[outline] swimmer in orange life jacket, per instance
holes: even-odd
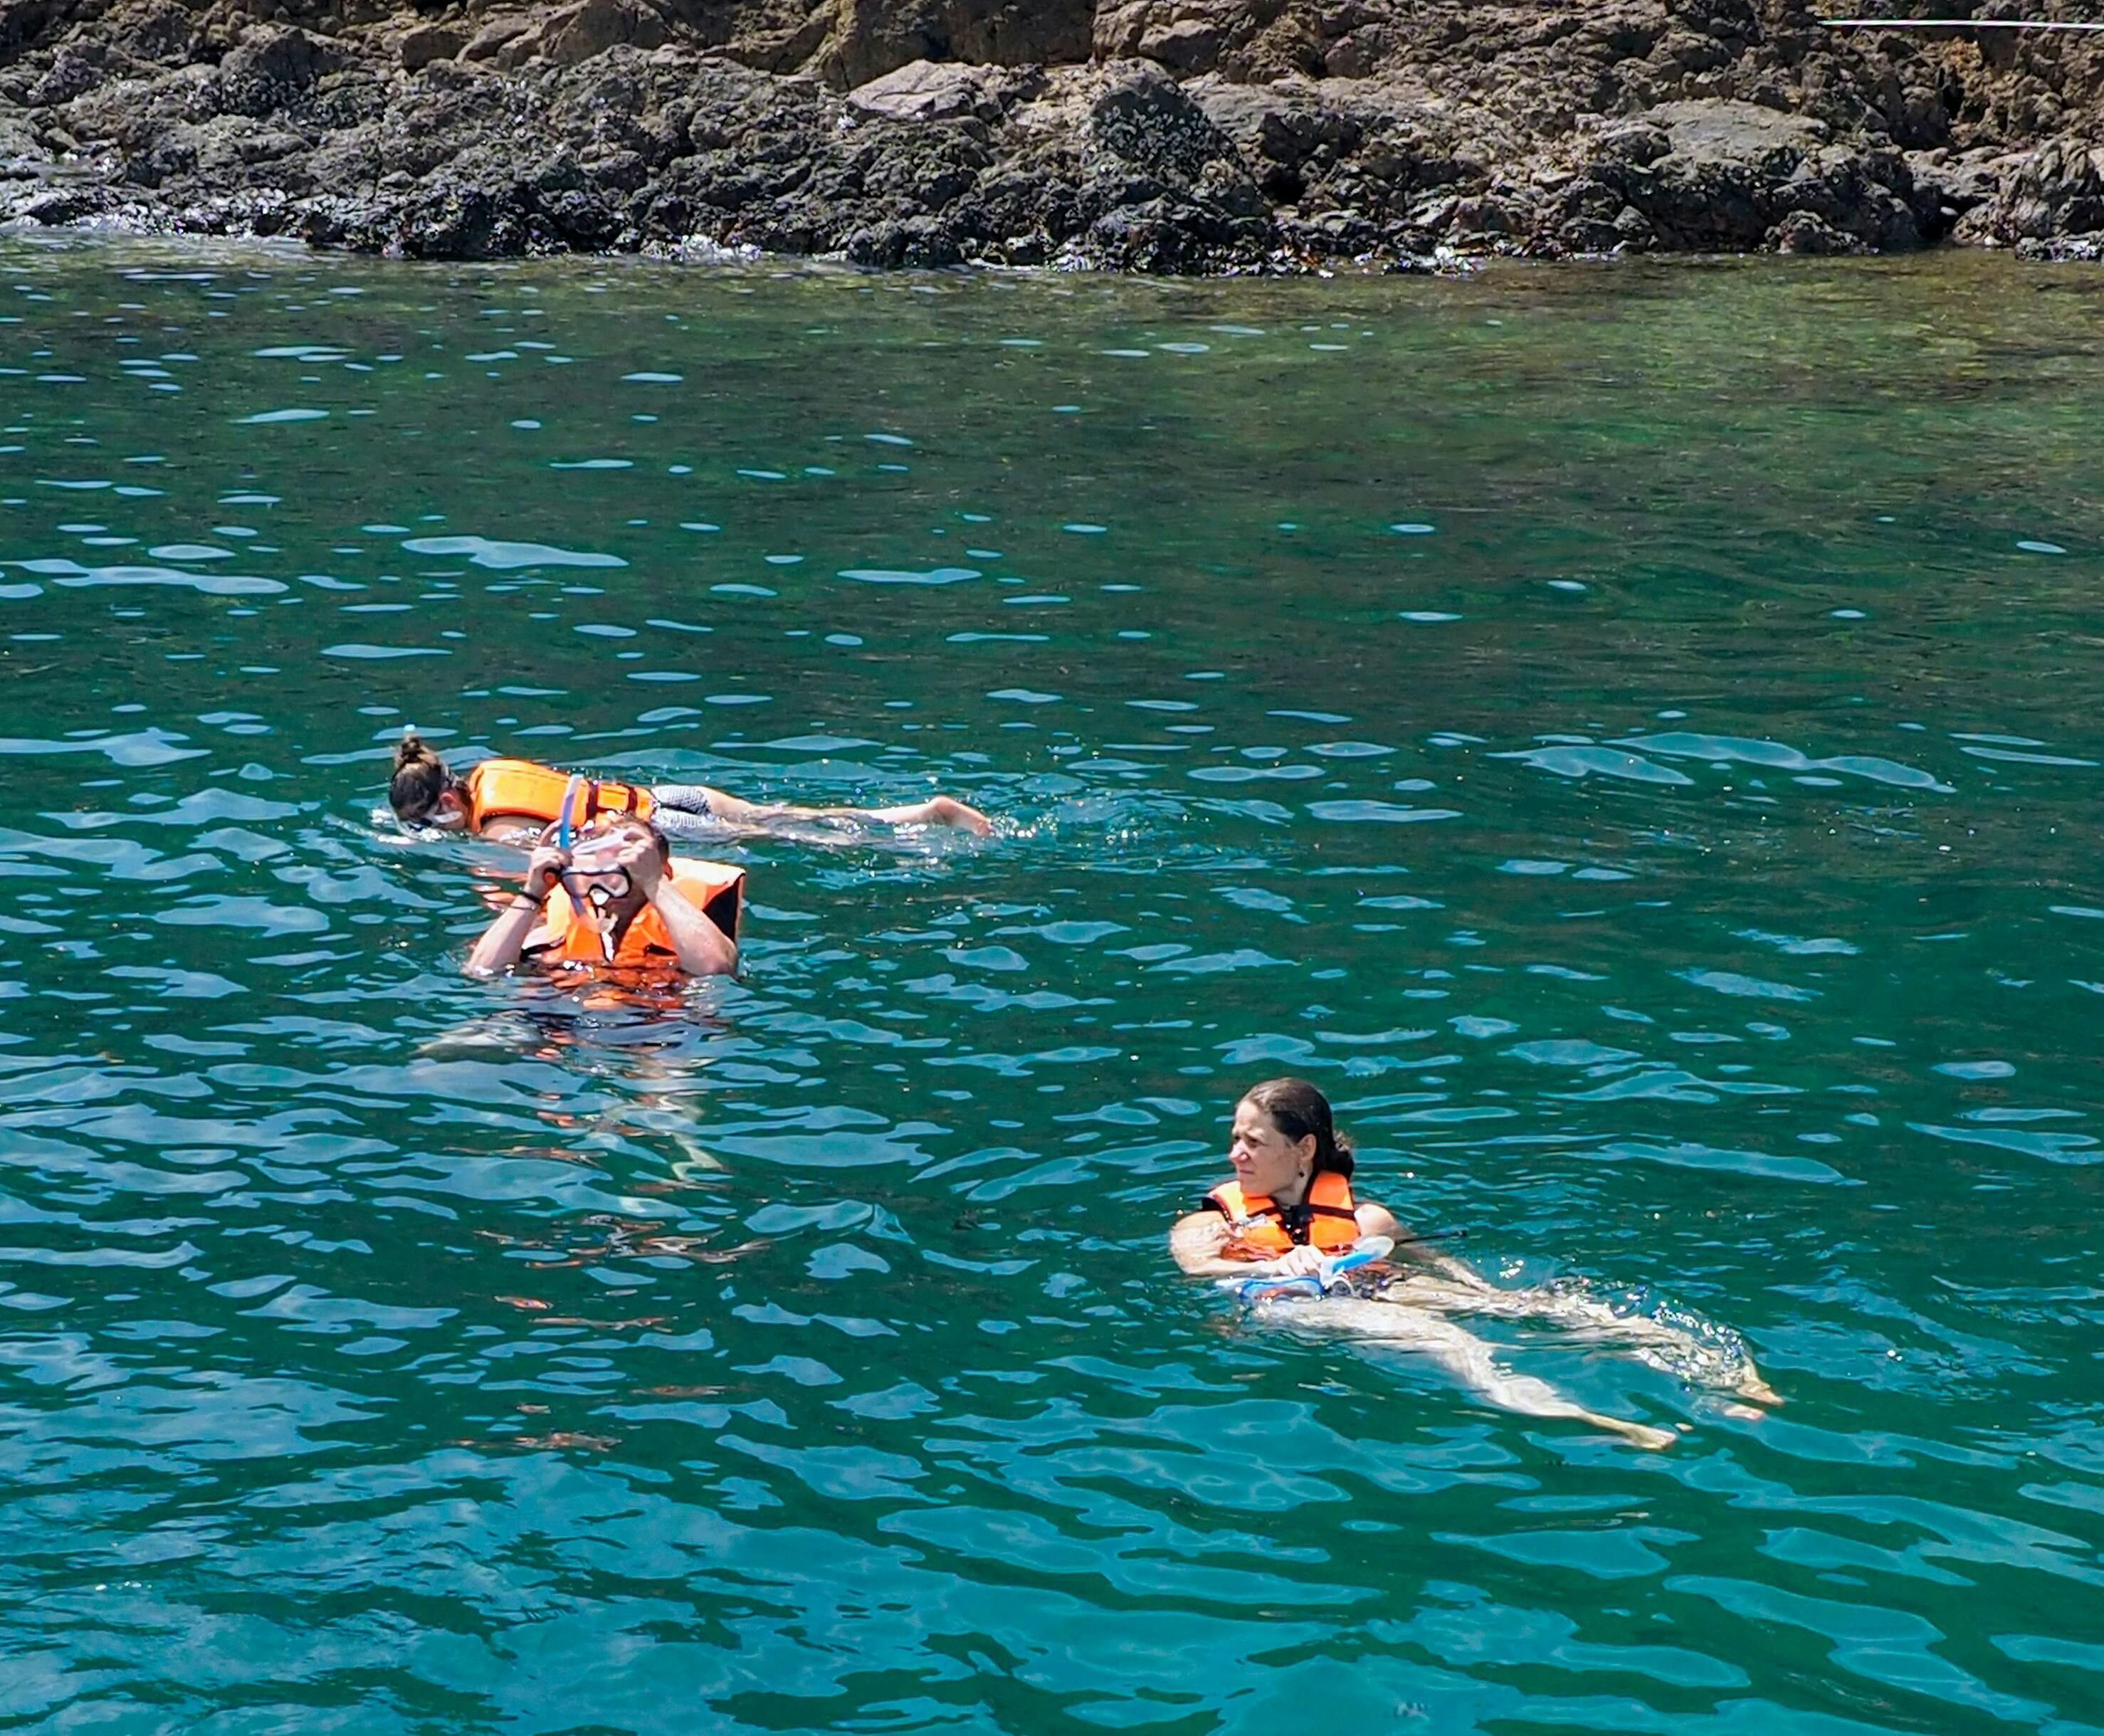
[[[1717,1326],[1697,1332],[1669,1319],[1625,1311],[1583,1287],[1501,1290],[1458,1258],[1414,1250],[1408,1263],[1375,1269],[1376,1292],[1261,1301],[1299,1323],[1411,1353],[1442,1368],[1483,1401],[1521,1415],[1577,1420],[1652,1449],[1671,1444],[1674,1431],[1585,1408],[1537,1378],[1502,1368],[1495,1347],[1452,1323],[1453,1314],[1541,1323],[1622,1351],[1648,1366],[1727,1396],[1727,1413],[1750,1420],[1781,1398],[1762,1377],[1737,1333]],[[1170,1251],[1187,1273],[1218,1277],[1317,1273],[1325,1256],[1341,1252],[1363,1234],[1411,1241],[1385,1208],[1353,1198],[1350,1147],[1335,1134],[1330,1105],[1306,1080],[1282,1078],[1255,1087],[1236,1108],[1231,1157],[1236,1176],[1208,1194],[1208,1209],[1180,1217],[1170,1231]]]
[[[528,862],[525,882],[479,939],[464,967],[469,975],[489,975],[509,969],[528,956],[552,963],[678,971],[694,975],[729,975],[738,967],[737,916],[742,875],[738,869],[674,858],[665,835],[644,820],[622,819],[596,823],[566,850],[553,841],[554,827],[541,838]]]
[[[510,758],[485,759],[458,777],[411,730],[396,748],[389,792],[392,811],[404,823],[499,837],[528,832],[536,834],[560,817],[573,783],[581,787],[582,802],[573,816],[581,823],[608,813],[650,820],[668,836],[690,840],[739,829],[763,830],[783,823],[839,821],[956,827],[983,837],[993,829],[983,813],[951,797],[938,795],[924,802],[880,809],[814,808],[749,802],[707,785],[643,785],[583,779],[529,761]]]
[[[1288,1276],[1314,1272],[1326,1256],[1340,1252],[1363,1235],[1402,1236],[1401,1226],[1384,1207],[1355,1200],[1348,1182],[1354,1166],[1351,1147],[1335,1134],[1331,1106],[1320,1091],[1304,1080],[1281,1078],[1254,1087],[1236,1107],[1229,1155],[1235,1177],[1208,1194],[1208,1208],[1179,1219],[1170,1232],[1171,1252],[1184,1270],[1195,1275],[1276,1274]]]

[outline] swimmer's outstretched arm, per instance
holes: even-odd
[[[938,795],[922,803],[867,810],[871,817],[886,823],[942,826],[965,830],[978,837],[991,836],[993,829],[991,821],[978,810],[950,797]]]
[[[937,796],[920,803],[876,809],[849,806],[813,807],[787,804],[763,804],[749,801],[711,787],[705,787],[710,815],[730,825],[763,828],[777,823],[832,820],[898,825],[952,826],[982,837],[992,834],[992,823],[981,811],[947,796]]]

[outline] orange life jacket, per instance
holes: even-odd
[[[559,819],[571,774],[533,761],[512,757],[484,760],[470,770],[462,780],[468,806],[468,830],[479,833],[490,823],[510,820],[543,828]],[[648,790],[640,786],[582,778],[572,815],[573,826],[580,828],[607,814],[649,819],[657,805]]]
[[[728,864],[675,856],[667,872],[670,883],[735,943],[742,916],[744,869]],[[528,939],[525,948],[551,962],[604,966],[608,964],[600,932],[581,913],[559,883],[551,889],[540,924]],[[677,960],[677,951],[662,917],[653,904],[646,904],[634,916],[618,944],[612,964],[616,968],[658,966]]]
[[[1225,1258],[1255,1261],[1276,1257],[1297,1245],[1312,1245],[1326,1254],[1349,1247],[1361,1235],[1348,1178],[1327,1170],[1313,1176],[1304,1202],[1298,1207],[1281,1207],[1271,1196],[1245,1194],[1238,1182],[1228,1181],[1207,1194],[1206,1200],[1227,1216],[1235,1233],[1223,1252]]]

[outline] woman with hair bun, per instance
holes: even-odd
[[[952,797],[939,795],[920,803],[880,809],[815,808],[748,802],[711,787],[698,784],[643,785],[579,778],[532,761],[503,757],[486,759],[459,776],[411,730],[395,749],[389,790],[390,806],[403,823],[468,832],[478,836],[534,836],[559,817],[575,787],[582,802],[573,819],[583,824],[605,815],[649,821],[671,838],[688,841],[801,822],[950,826],[985,837],[993,829],[984,814]]]
[[[1406,1350],[1435,1363],[1484,1402],[1524,1416],[1574,1419],[1654,1450],[1671,1444],[1674,1432],[1585,1408],[1539,1379],[1500,1368],[1492,1347],[1447,1319],[1455,1313],[1551,1324],[1595,1343],[1608,1343],[1651,1367],[1732,1395],[1732,1413],[1750,1418],[1781,1399],[1761,1377],[1737,1334],[1718,1327],[1699,1333],[1645,1314],[1621,1312],[1580,1286],[1503,1291],[1460,1259],[1437,1254],[1402,1267],[1368,1265],[1358,1273],[1373,1288],[1323,1296],[1313,1286],[1254,1287],[1257,1307],[1299,1323]],[[1286,1077],[1255,1085],[1237,1104],[1229,1155],[1234,1177],[1209,1192],[1205,1209],[1182,1216],[1170,1230],[1170,1252],[1188,1274],[1229,1279],[1313,1275],[1363,1236],[1411,1241],[1387,1208],[1354,1196],[1352,1147],[1336,1132],[1328,1100],[1308,1081]]]

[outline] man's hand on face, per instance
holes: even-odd
[[[554,844],[546,833],[530,856],[524,888],[526,895],[538,902],[544,902],[553,886],[571,864],[571,852]]]
[[[662,881],[664,865],[654,839],[644,837],[633,839],[624,846],[616,860],[627,872],[632,884],[646,901],[654,897]]]

